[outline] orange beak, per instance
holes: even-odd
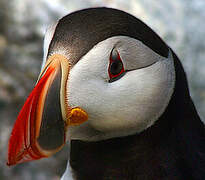
[[[29,161],[51,156],[53,154],[60,150],[64,145],[66,141],[66,133],[70,125],[77,125],[82,123],[86,121],[88,117],[87,113],[79,107],[71,108],[68,103],[67,93],[66,89],[68,81],[69,72],[70,68],[68,59],[62,55],[58,54],[54,54],[48,59],[46,64],[44,68],[40,74],[39,79],[36,85],[30,94],[25,103],[19,114],[15,123],[10,137],[8,151],[8,160],[7,165],[15,165],[15,164]]]

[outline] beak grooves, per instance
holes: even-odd
[[[15,164],[38,159],[50,156],[60,150],[64,146],[66,139],[66,134],[69,126],[74,125],[78,125],[84,122],[88,119],[87,113],[79,107],[71,108],[68,103],[68,101],[66,89],[68,81],[68,77],[70,68],[68,59],[62,55],[58,54],[54,54],[48,59],[46,64],[40,75],[35,87],[27,99],[23,107],[18,116],[13,128],[9,141],[8,156],[8,160],[7,165],[15,165]]]

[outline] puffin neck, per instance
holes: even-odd
[[[189,96],[188,87],[185,74],[180,63],[175,54],[174,55],[175,68],[179,68],[183,70],[176,74],[176,82],[175,89],[167,108],[160,118],[156,121],[154,125],[147,129],[142,133],[120,138],[115,138],[98,142],[86,142],[75,140],[71,141],[70,164],[77,179],[85,179],[82,177],[90,177],[87,179],[102,179],[112,177],[111,179],[119,179],[123,177],[125,179],[136,179],[138,178],[137,174],[141,174],[144,179],[149,178],[151,173],[154,179],[159,179],[163,174],[158,174],[163,163],[167,163],[177,171],[177,160],[178,158],[176,145],[177,139],[176,129],[180,128],[179,125],[180,117],[184,116],[184,112],[179,110],[181,106],[188,102],[186,106],[189,110],[189,103],[191,100]],[[169,174],[167,168],[165,175]],[[176,173],[181,177],[181,172]],[[179,82],[184,82],[185,84],[176,83]]]
[[[112,177],[111,179],[118,179],[122,178],[128,179],[132,176],[136,176],[137,172],[144,174],[144,177],[146,177],[147,171],[157,172],[160,165],[160,161],[157,157],[161,154],[168,153],[170,152],[164,152],[164,148],[162,146],[169,150],[171,153],[172,149],[171,134],[173,125],[171,120],[167,118],[172,112],[166,111],[163,115],[154,125],[143,132],[139,134],[134,135],[125,137],[117,138],[96,142],[86,142],[75,140],[71,140],[70,164],[73,170],[74,174],[79,180],[84,179],[83,177],[86,177],[91,180],[94,179],[102,179]],[[138,177],[135,177],[131,179],[135,179]],[[154,164],[149,166],[148,164]]]

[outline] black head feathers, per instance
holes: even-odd
[[[95,45],[99,42],[104,40],[110,37],[117,36],[128,36],[139,40],[154,51],[162,56],[167,57],[169,51],[167,46],[155,32],[144,23],[135,17],[127,13],[120,10],[108,8],[92,8],[90,9],[86,9],[79,11],[74,12],[60,19],[57,25],[55,33],[50,45],[49,50],[49,54],[51,54],[53,49],[56,49],[59,45],[65,47],[72,55],[70,61],[74,64],[84,55]]]

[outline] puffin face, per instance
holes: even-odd
[[[141,132],[152,125],[162,114],[168,104],[173,92],[175,81],[174,64],[171,52],[170,50],[168,58],[163,57],[156,53],[148,47],[138,40],[125,36],[115,36],[100,42],[96,45],[84,56],[73,67],[70,72],[67,87],[67,93],[69,104],[73,107],[79,106],[88,113],[88,121],[80,125],[81,126],[70,127],[69,132],[69,137],[72,139],[77,139],[89,141],[93,141],[129,135]]]
[[[175,74],[174,63],[171,51],[155,33],[146,25],[134,17],[124,12],[118,10],[106,8],[94,8],[75,12],[61,19],[46,32],[44,43],[44,58],[40,75],[36,84],[21,110],[13,128],[9,142],[8,165],[12,165],[49,156],[60,150],[66,142],[66,136],[70,140],[97,141],[139,133],[145,130],[152,125],[161,116],[168,104],[174,90],[175,82]]]

